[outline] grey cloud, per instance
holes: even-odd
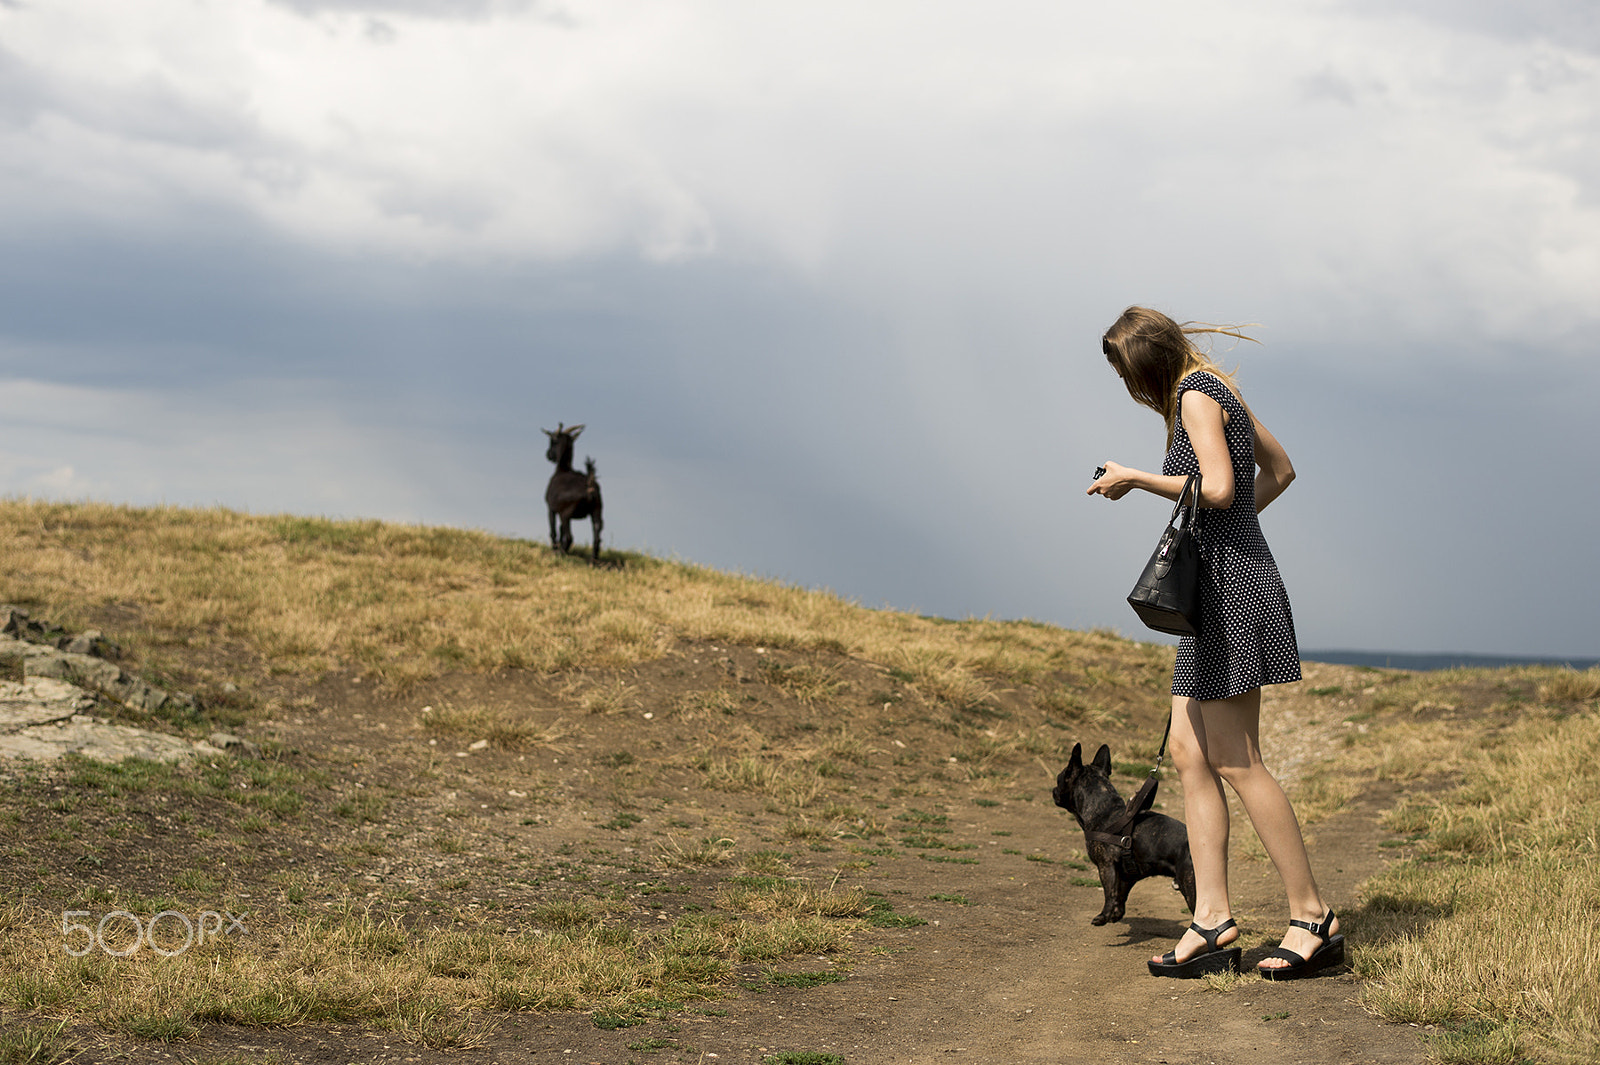
[[[1331,68],[1326,69],[1302,78],[1300,84],[1302,93],[1308,101],[1326,101],[1351,106],[1357,105],[1363,95],[1362,91],[1353,81]]]
[[[44,106],[44,95],[40,90],[40,74],[9,50],[0,46],[0,118],[5,118],[17,123],[25,122],[35,116]]]
[[[1384,15],[1407,13],[1443,26],[1513,40],[1540,39],[1590,52],[1600,52],[1600,7],[1591,0],[1353,0],[1351,9],[1371,14]]]
[[[1,489],[436,522],[542,537],[540,427],[581,420],[607,490],[611,542],[835,590],[848,597],[950,616],[991,614],[1138,632],[1121,599],[1166,510],[1146,496],[1113,506],[1081,496],[1090,469],[1107,456],[1148,468],[1159,461],[1160,420],[1130,403],[1093,344],[1117,306],[1070,305],[1024,358],[1017,339],[982,326],[942,365],[880,318],[783,271],[710,261],[659,267],[625,260],[494,269],[371,258],[352,264],[272,241],[237,218],[232,231],[132,247],[94,234],[0,259],[0,371],[13,380],[72,382],[76,401],[31,406],[13,385],[0,467]],[[1600,385],[1592,368],[1555,379],[1537,351],[1520,353],[1513,374],[1360,371],[1344,349],[1258,305],[1261,317],[1285,325],[1242,371],[1250,401],[1290,449],[1302,478],[1269,513],[1269,536],[1288,577],[1306,646],[1379,646],[1396,650],[1586,653],[1582,597],[1561,592],[1560,569],[1593,519],[1593,501],[1573,491],[1585,431],[1580,398]],[[1514,483],[1542,502],[1537,528],[1516,507],[1483,506],[1483,485]],[[87,402],[117,389],[133,397],[125,404]],[[1172,294],[1173,310],[1188,314],[1195,300]],[[1383,336],[1348,327],[1339,338]],[[1523,451],[1544,457],[1520,471]]]
[[[310,16],[327,12],[403,16],[451,20],[481,20],[506,16],[532,17],[557,25],[571,25],[573,20],[569,12],[559,4],[536,0],[268,0],[273,4],[293,10],[302,15]]]
[[[246,155],[262,151],[267,141],[257,124],[243,110],[199,101],[153,75],[138,81],[96,85],[81,81],[67,82],[0,47],[0,106],[18,121],[29,121],[43,114],[56,114],[74,123],[120,139],[141,140],[206,150],[220,149]]]
[[[487,197],[474,191],[424,187],[414,184],[403,184],[396,182],[376,194],[373,201],[386,215],[415,219],[427,225],[469,233],[481,231],[496,214],[496,207]]]

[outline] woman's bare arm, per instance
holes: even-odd
[[[1235,487],[1232,464],[1224,434],[1224,415],[1220,404],[1203,393],[1192,389],[1184,392],[1181,401],[1181,415],[1199,462],[1202,478],[1201,505],[1222,510],[1232,505]],[[1089,486],[1087,494],[1099,494],[1115,501],[1136,487],[1175,501],[1187,478],[1176,475],[1166,476],[1130,468],[1108,460],[1104,465],[1107,473]]]
[[[1255,481],[1255,496],[1257,513],[1262,511],[1285,490],[1295,477],[1293,466],[1284,448],[1252,413],[1255,440],[1254,451],[1255,462],[1259,468]]]

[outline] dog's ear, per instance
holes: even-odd
[[[1092,764],[1097,767],[1109,773],[1111,766],[1111,753],[1108,745],[1102,744],[1096,754]]]
[[[1081,750],[1081,744],[1075,744],[1070,756],[1068,764],[1068,769],[1076,769],[1081,768],[1082,764]]]

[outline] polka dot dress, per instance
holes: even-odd
[[[1200,637],[1182,637],[1177,655],[1171,694],[1205,701],[1229,698],[1260,686],[1300,680],[1301,670],[1291,610],[1282,579],[1259,524],[1255,501],[1254,425],[1249,412],[1217,376],[1201,371],[1187,375],[1179,384],[1179,392],[1195,389],[1217,401],[1229,417],[1224,432],[1233,465],[1235,488],[1232,507],[1201,510],[1202,616]],[[1180,420],[1162,467],[1163,475],[1187,475],[1200,469],[1193,445]]]

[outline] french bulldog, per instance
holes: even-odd
[[[1135,815],[1128,827],[1118,827],[1125,817],[1127,805],[1110,781],[1111,755],[1108,745],[1101,745],[1092,762],[1083,763],[1081,744],[1076,744],[1066,767],[1059,774],[1053,792],[1054,803],[1072,813],[1085,833],[1086,852],[1098,870],[1104,894],[1104,908],[1090,923],[1097,926],[1123,920],[1129,892],[1134,883],[1153,876],[1171,877],[1192,912],[1195,904],[1195,878],[1185,824],[1171,817],[1146,810]],[[1092,834],[1116,831],[1129,841],[1126,847],[1095,838]]]

